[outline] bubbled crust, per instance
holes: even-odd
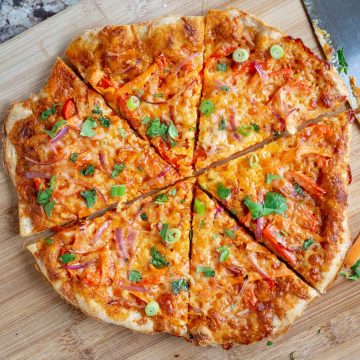
[[[345,211],[347,206],[348,188],[349,146],[349,122],[354,113],[346,112],[336,117],[328,118],[317,124],[307,127],[295,136],[278,140],[251,154],[245,155],[219,167],[210,170],[199,178],[200,185],[217,197],[217,187],[220,182],[231,191],[231,195],[223,202],[226,207],[232,210],[240,221],[256,233],[262,232],[260,240],[297,270],[308,282],[323,292],[334,279],[350,244]],[[288,208],[284,216],[272,214],[264,217],[259,221],[252,220],[251,214],[243,203],[244,197],[249,196],[252,201],[262,202],[268,191],[280,193],[285,197]],[[298,174],[322,191],[323,195],[320,195],[299,178]],[[282,176],[278,179],[266,184],[266,178],[268,173]],[[290,250],[293,255],[291,258],[278,247],[280,243]],[[306,239],[314,239],[314,244],[305,250],[303,244]],[[259,161],[258,166],[251,168],[250,157],[257,157]],[[303,193],[299,194],[294,187],[297,180],[302,184]],[[276,231],[285,231],[276,241]],[[265,227],[269,231],[263,236]]]
[[[43,240],[28,247],[39,265],[39,269],[46,277],[55,289],[68,301],[77,306],[87,314],[104,321],[124,326],[136,331],[145,332],[166,332],[179,336],[186,336],[187,311],[188,307],[188,293],[184,291],[174,295],[171,285],[171,281],[182,278],[187,280],[189,276],[189,247],[190,213],[194,180],[188,180],[179,183],[163,192],[169,196],[169,200],[163,204],[155,204],[156,196],[148,197],[137,201],[119,213],[109,212],[103,216],[62,231],[53,236],[50,244]],[[161,224],[169,223],[169,228],[177,228],[182,232],[177,242],[171,246],[165,245],[159,234]],[[158,269],[150,264],[150,250],[154,245],[169,263],[169,267]],[[161,310],[156,316],[150,317],[145,314],[145,305],[152,301],[157,301]],[[129,270],[138,270],[142,276],[142,281],[131,283],[128,279]],[[67,264],[60,262],[60,255],[73,253],[77,257]],[[122,243],[115,235],[115,229],[121,230]],[[65,268],[83,263],[83,268],[75,269]],[[147,214],[147,221],[140,218],[142,213]]]
[[[275,336],[284,332],[295,319],[300,316],[306,305],[316,296],[316,292],[307,285],[265,248],[260,245],[221,208],[202,191],[197,189],[195,193],[195,199],[202,202],[206,207],[204,215],[194,213],[192,225],[193,230],[191,264],[191,273],[193,281],[190,292],[189,322],[188,326],[190,339],[197,345],[220,344],[226,348],[235,343],[246,344],[258,341],[267,336]],[[198,265],[209,266],[216,271],[213,279],[197,272]],[[217,248],[226,246],[230,251],[230,256],[224,261],[220,263]],[[226,234],[225,229],[233,231],[233,240]]]
[[[5,123],[4,147],[5,161],[18,192],[19,199],[20,231],[22,236],[29,235],[53,226],[76,220],[119,200],[110,197],[111,185],[122,184],[128,185],[125,197],[119,199],[125,201],[156,188],[162,187],[178,179],[178,173],[155,153],[146,141],[137,137],[125,120],[117,116],[105,103],[102,97],[90,89],[59,59],[56,63],[48,82],[40,94],[13,106]],[[26,178],[25,174],[31,172],[39,172],[49,176],[57,175],[56,186],[52,196],[56,203],[49,219],[37,201],[37,190],[33,179]],[[45,129],[50,130],[55,123],[63,117],[62,106],[68,98],[74,101],[77,113],[68,119],[66,125],[70,129],[58,142],[51,144],[49,136],[44,133]],[[109,127],[97,126],[94,137],[84,137],[79,135],[83,121],[89,116],[95,117],[93,110],[96,104],[111,123]],[[97,200],[93,208],[87,208],[84,199],[80,196],[81,191],[97,188]],[[115,163],[126,163],[126,169],[116,178],[109,177]],[[59,104],[54,115],[49,116],[46,120],[41,120],[40,115],[45,110],[50,108],[55,104]],[[94,176],[83,176],[79,171],[90,164],[95,166]],[[73,152],[80,154],[75,163],[68,159]],[[119,132],[121,128],[125,138]]]
[[[307,48],[300,39],[294,39],[278,30],[270,27],[254,17],[236,9],[225,10],[210,10],[206,17],[205,40],[205,65],[202,98],[212,100],[215,110],[210,116],[200,116],[199,137],[196,154],[196,168],[200,169],[272,136],[276,132],[287,130],[291,133],[295,133],[298,125],[307,120],[314,119],[320,115],[334,110],[347,101],[348,91],[335,70],[326,62],[320,59]],[[241,64],[232,60],[232,52],[239,47],[247,49],[250,53],[249,59]],[[276,43],[284,48],[284,57],[275,61],[270,55],[270,47]],[[250,131],[245,135],[238,131],[239,127],[245,127],[255,123],[259,127],[258,131]],[[227,64],[228,71],[217,71],[217,63]],[[219,131],[220,122],[223,117],[226,122],[226,129]],[[230,88],[226,92],[220,87],[225,85]]]

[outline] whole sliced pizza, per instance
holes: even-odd
[[[90,316],[140,332],[163,332],[182,337],[197,345],[220,345],[227,350],[234,344],[248,344],[282,334],[298,318],[313,299],[326,290],[336,277],[350,244],[346,213],[350,179],[349,156],[350,124],[355,112],[347,110],[347,91],[335,69],[310,51],[303,43],[237,9],[211,10],[204,16],[171,16],[131,25],[110,25],[82,33],[69,44],[65,53],[79,75],[58,58],[46,85],[39,93],[13,105],[5,122],[3,134],[4,160],[17,191],[19,202],[20,235],[24,236],[51,229],[53,234],[28,246],[39,269],[61,297]],[[358,259],[357,252],[346,259]]]

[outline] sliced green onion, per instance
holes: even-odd
[[[259,165],[259,159],[257,155],[256,154],[252,154],[249,159],[249,164],[251,168],[257,168]]]
[[[204,273],[205,277],[214,277],[215,275],[215,270],[210,267],[206,266],[199,265],[198,267],[197,265],[197,270],[195,270],[199,273]]]
[[[126,103],[127,107],[130,111],[134,111],[136,109],[140,106],[140,99],[137,97],[133,95],[131,96],[130,96]]]
[[[230,237],[232,239],[236,238],[235,237],[235,236],[234,232],[229,229],[225,229],[224,231],[226,235]]]
[[[246,49],[242,48],[238,48],[233,52],[232,57],[234,61],[239,63],[244,62],[249,59],[249,51]]]
[[[124,196],[126,192],[126,186],[124,185],[113,185],[111,188],[110,194],[112,198],[113,197]]]
[[[148,303],[145,309],[145,311],[146,315],[151,317],[156,315],[158,313],[159,309],[159,304],[155,301],[151,301],[153,302]]]
[[[228,258],[230,254],[230,249],[226,246],[220,246],[222,247],[218,247],[216,250],[219,254],[219,261],[222,262],[226,261]]]
[[[275,44],[270,49],[270,54],[272,58],[276,60],[281,59],[284,55],[284,50],[282,46]]]
[[[197,199],[195,199],[194,204],[194,212],[199,215],[204,215],[206,206],[205,205],[204,203]]]
[[[169,244],[173,244],[177,242],[180,239],[181,235],[181,230],[180,230],[177,228],[172,228],[167,231],[167,232],[165,240],[165,243]]]

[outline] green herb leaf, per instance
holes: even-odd
[[[47,245],[52,245],[53,243],[53,239],[52,239],[48,237],[47,237],[43,240],[45,241]]]
[[[303,193],[303,190],[301,186],[296,182],[294,184],[295,191],[300,195],[304,194]]]
[[[75,162],[76,161],[78,157],[78,153],[74,152],[75,153],[71,153],[70,157],[70,161],[73,162]]]
[[[180,280],[175,280],[171,282],[172,286],[172,290],[175,295],[179,294],[181,290],[182,291],[188,291],[189,287],[189,284],[187,280],[185,279],[178,279]]]
[[[159,118],[155,118],[149,125],[147,131],[147,135],[151,136],[149,137],[154,137],[159,136],[163,137],[166,135],[167,131],[167,127],[163,122],[162,124]]]
[[[52,200],[43,205],[43,208],[48,218],[50,218],[51,214],[52,211],[55,205],[55,200]]]
[[[109,128],[111,123],[110,119],[106,117],[102,117],[102,116],[98,118],[98,120],[100,123],[100,125],[106,128]]]
[[[234,232],[229,229],[225,229],[224,231],[226,235],[227,235],[232,239],[236,238],[235,237],[235,236]]]
[[[136,270],[129,270],[128,276],[128,280],[131,282],[138,282],[142,280],[142,276],[140,272]]]
[[[53,115],[56,113],[57,109],[57,106],[58,108],[59,104],[53,104],[51,108],[46,110],[42,112],[40,116],[41,120],[47,120],[48,116]]]
[[[66,124],[66,120],[62,120],[64,119],[57,121],[53,126],[51,130],[44,130],[44,132],[50,136],[52,138],[54,138],[56,135],[57,131],[62,125]]]
[[[308,238],[310,239],[305,240],[303,244],[303,248],[306,250],[307,249],[314,243],[314,238],[312,237]]]
[[[203,115],[207,116],[211,115],[214,111],[215,109],[213,104],[210,99],[205,99],[201,101],[200,107],[200,111]]]
[[[220,199],[225,199],[230,196],[231,192],[230,189],[226,188],[222,183],[219,183],[217,187],[217,193]]]
[[[168,200],[168,195],[164,193],[157,195],[154,202],[156,204],[163,204],[167,202]]]
[[[167,132],[170,137],[170,138],[174,139],[178,137],[179,134],[177,129],[173,123],[171,120],[168,128],[168,131]]]
[[[222,117],[218,128],[220,130],[218,131],[225,130],[226,128],[226,123],[224,117]]]
[[[126,167],[127,166],[123,163],[118,163],[120,164],[114,164],[113,170],[112,171],[110,177],[113,178],[117,177]]]
[[[194,204],[194,212],[199,215],[204,215],[206,207],[204,203],[197,199],[195,199]]]
[[[151,120],[150,116],[146,116],[142,119],[141,124],[144,125],[145,125],[151,121]]]
[[[166,223],[164,224],[163,224],[161,229],[159,233],[159,234],[165,244],[167,237],[169,225]]]
[[[273,180],[281,179],[281,176],[279,175],[274,174],[270,173],[267,173],[266,176],[266,184],[270,184]]]
[[[255,202],[251,200],[249,196],[246,196],[244,200],[243,201],[244,205],[248,208],[253,219],[257,219],[263,216],[263,205]]]
[[[90,116],[88,116],[82,125],[80,135],[86,137],[91,137],[95,136],[95,132],[92,130],[97,127],[97,124],[95,120]]]
[[[227,71],[227,64],[223,63],[218,63],[217,66],[217,70],[220,71],[224,72]]]
[[[167,266],[168,268],[170,264],[169,263],[163,255],[157,250],[155,246],[153,246],[150,251],[151,256],[150,263],[151,264],[156,268],[159,269],[166,267]]]
[[[85,176],[92,175],[94,174],[94,165],[90,164],[85,168],[80,170],[80,173]]]
[[[197,265],[197,272],[200,273],[205,273],[203,274],[207,277],[213,277],[215,276],[215,272],[212,268],[207,266],[203,266],[199,265],[198,267]]]
[[[177,189],[174,188],[169,191],[169,195],[174,196],[176,196],[177,192]]]
[[[259,166],[259,159],[257,155],[258,154],[251,154],[249,160],[249,164],[251,168],[258,168]]]
[[[350,273],[346,271],[341,271],[340,274],[341,275],[345,277],[346,279],[354,281],[359,279],[360,277],[360,260],[359,260],[349,269],[351,270]]]
[[[219,261],[222,262],[226,261],[228,258],[230,254],[230,250],[229,247],[225,246],[221,246],[216,249],[220,256],[219,257]]]
[[[70,253],[66,253],[62,255],[59,258],[61,262],[66,264],[74,260],[75,260],[76,256],[74,254]]]
[[[341,48],[337,50],[337,55],[339,67],[338,65],[338,72],[341,74],[343,70],[345,74],[348,74],[348,64],[345,58],[344,54],[344,50],[345,49]]]
[[[148,220],[148,217],[146,213],[141,213],[140,216],[143,221],[144,221]]]
[[[87,208],[91,208],[95,205],[96,201],[96,189],[90,189],[92,190],[87,190],[80,192],[80,194],[84,199],[86,203]]]
[[[118,131],[120,135],[123,139],[125,139],[127,135],[124,129],[122,128],[118,128]]]
[[[272,346],[273,344],[273,342],[271,341],[267,341],[266,345],[268,346]]]
[[[94,105],[94,109],[93,109],[92,113],[96,114],[100,114],[100,116],[103,112],[99,107],[98,105]]]
[[[268,192],[265,197],[263,213],[263,216],[266,216],[270,214],[283,214],[288,208],[285,197],[282,195],[276,192]]]

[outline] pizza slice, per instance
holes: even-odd
[[[185,336],[187,331],[189,272],[190,216],[194,179],[180,182],[160,193],[136,201],[120,212],[109,212],[98,218],[59,232],[50,238],[46,238],[28,247],[35,258],[38,267],[54,288],[63,298],[89,315],[107,322],[121,325],[136,331],[145,332],[166,332],[179,336]]]
[[[285,131],[292,133],[305,121],[317,118],[321,114],[330,112],[344,104],[347,100],[348,91],[335,70],[330,64],[320,59],[307,48],[300,39],[294,39],[278,30],[268,26],[255,17],[236,9],[222,10],[210,10],[206,17],[204,68],[204,81],[200,109],[199,138],[195,157],[197,170]]]
[[[25,236],[58,225],[76,220],[116,202],[124,202],[154,189],[164,187],[179,179],[178,173],[156,153],[149,143],[136,135],[125,120],[116,115],[105,103],[103,98],[84,84],[59,58],[47,83],[39,95],[35,95],[23,102],[14,104],[10,111],[4,127],[4,152],[5,162],[18,192],[19,201],[20,235]]]
[[[178,170],[184,176],[192,174],[193,155],[197,120],[197,115],[202,83],[204,21],[203,17],[166,17],[146,23],[128,26],[112,26],[86,32],[72,42],[67,49],[66,54],[82,75],[106,100],[113,109],[127,118],[135,130],[144,138],[148,138],[163,158]]]
[[[350,243],[345,212],[347,204],[349,176],[349,122],[353,116],[353,112],[345,112],[338,116],[325,119],[317,124],[308,126],[292,137],[280,139],[267,145],[255,152],[247,154],[211,170],[200,176],[199,184],[223,203],[244,225],[252,230],[258,240],[262,242],[298,272],[309,283],[323,293],[336,276]]]
[[[226,349],[235,343],[248,344],[269,336],[275,336],[283,333],[302,313],[309,302],[317,296],[317,292],[300,279],[268,250],[257,242],[224,211],[222,207],[218,205],[198,188],[195,193],[194,212],[192,223],[191,270],[192,283],[190,289],[190,301],[188,326],[190,340],[199,345],[220,344]]]

